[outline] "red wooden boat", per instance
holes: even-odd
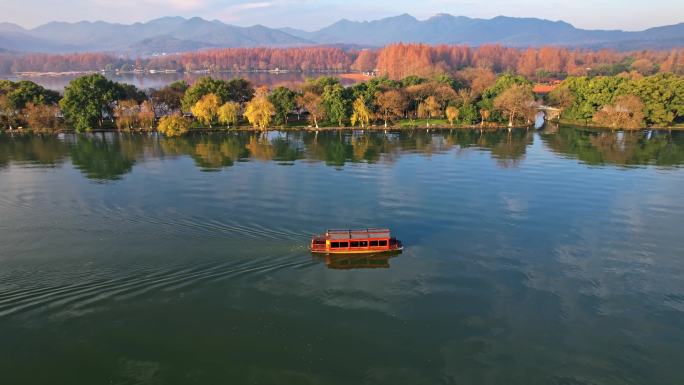
[[[310,248],[312,253],[319,254],[372,254],[392,252],[399,252],[403,250],[402,242],[390,236],[390,229],[364,229],[360,230],[328,230],[325,234],[313,236]]]

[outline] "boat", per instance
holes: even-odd
[[[402,242],[391,236],[390,229],[361,229],[357,230],[328,230],[323,234],[313,236],[310,247],[311,252],[315,254],[368,254],[391,253],[401,252],[403,248]]]

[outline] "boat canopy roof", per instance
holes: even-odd
[[[327,238],[331,240],[359,239],[370,239],[377,238],[381,239],[390,238],[390,229],[360,229],[358,230],[328,230],[326,233]]]

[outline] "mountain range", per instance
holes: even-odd
[[[221,47],[254,47],[258,46],[285,47],[315,45],[350,45],[372,47],[398,42],[438,44],[466,44],[474,46],[491,43],[517,47],[549,45],[596,48],[635,49],[684,47],[684,23],[633,32],[617,30],[588,30],[576,28],[567,22],[530,18],[497,17],[490,19],[483,19],[439,14],[423,21],[407,14],[397,16],[371,21],[352,21],[344,19],[317,31],[307,31],[291,28],[272,29],[261,25],[241,27],[199,18],[168,17],[127,25],[100,21],[92,22],[84,21],[75,23],[51,22],[32,29],[26,29],[13,23],[0,23],[0,51],[57,53],[95,51],[143,55],[178,52]]]

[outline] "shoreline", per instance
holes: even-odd
[[[577,128],[586,128],[609,131],[635,131],[652,130],[675,131],[684,131],[684,124],[676,124],[672,126],[656,126],[633,128],[618,128],[608,127],[587,122],[583,123],[579,121],[576,121],[561,119],[558,120],[548,121],[547,124],[555,123],[556,124],[566,126],[571,126]]]
[[[301,131],[309,132],[344,131],[368,131],[372,132],[391,131],[428,131],[432,130],[439,131],[451,130],[470,131],[479,131],[486,132],[506,130],[526,130],[543,131],[544,127],[536,129],[531,125],[520,125],[512,127],[505,125],[487,126],[483,127],[479,125],[471,126],[453,126],[435,125],[430,127],[420,126],[411,127],[407,126],[391,126],[385,127],[381,125],[368,127],[342,127],[336,126],[315,128],[307,126],[273,127],[266,129],[260,129],[248,126],[240,126],[232,128],[218,127],[212,127],[192,128],[186,135],[200,133],[256,132],[255,133],[274,131],[292,132]],[[664,131],[684,131],[684,127],[646,127],[637,129],[611,128],[596,126],[585,126],[563,122],[557,124],[578,129],[588,129],[600,131],[612,131],[635,132],[651,130]],[[11,134],[28,134],[45,135],[68,134],[78,134],[79,132],[73,129],[57,130],[53,132],[40,132],[25,128],[10,130],[2,130],[0,133]],[[159,133],[155,130],[144,130],[140,129],[120,130],[113,128],[99,128],[79,133],[106,133],[110,132],[121,133]]]
[[[349,71],[325,70],[313,71],[291,70],[269,70],[254,69],[250,70],[155,70],[133,71],[118,71],[90,70],[56,72],[50,71],[45,72],[35,71],[0,73],[0,76],[27,77],[54,77],[84,75],[96,73],[114,75],[167,75],[171,74],[188,75],[196,75],[229,74],[247,74],[251,73],[260,74],[266,73],[275,75],[295,73],[304,74],[333,74],[337,75],[341,78],[358,81],[364,81],[373,78],[360,72]]]

